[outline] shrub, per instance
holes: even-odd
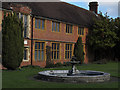
[[[8,14],[8,16],[4,16],[4,19],[2,23],[2,42],[3,40],[2,45],[2,65],[8,69],[13,70],[19,67],[21,63],[23,58],[24,42],[23,33],[22,35],[23,31],[23,26],[22,21],[17,18],[16,14]]]
[[[76,43],[75,42],[74,51],[74,56],[76,57],[77,61],[80,61],[80,63],[83,63],[84,58],[84,54],[82,42],[82,38],[80,37],[78,37],[78,39]]]
[[[55,67],[59,67],[64,65],[62,64],[59,62],[55,64]]]

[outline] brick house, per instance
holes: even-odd
[[[90,2],[89,4],[90,10],[87,10],[70,4],[63,2],[15,2],[17,3],[12,2],[6,3],[8,2],[3,2],[2,5],[2,9],[0,12],[1,13],[2,13],[2,20],[4,15],[4,11],[8,12],[6,13],[16,12],[18,17],[23,19],[24,26],[24,30],[23,34],[24,38],[24,56],[21,66],[30,65],[38,65],[42,67],[45,67],[47,58],[46,49],[47,46],[51,47],[51,53],[52,51],[51,59],[52,57],[52,62],[56,63],[60,62],[62,63],[70,61],[71,58],[73,54],[74,45],[76,42],[79,36],[81,35],[84,48],[85,55],[83,56],[85,57],[84,62],[85,63],[87,64],[89,62],[90,58],[88,58],[88,53],[86,43],[86,36],[88,33],[89,28],[92,24],[93,22],[93,18],[96,18],[97,16],[97,6],[98,6],[97,2]]]

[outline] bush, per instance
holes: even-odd
[[[56,63],[55,66],[55,67],[59,67],[64,65],[62,64],[59,62],[60,63]]]
[[[63,66],[63,64],[62,64],[59,62],[55,64],[51,63],[44,68],[51,68]]]
[[[82,38],[80,37],[78,37],[78,39],[76,43],[75,42],[74,51],[74,56],[76,57],[77,61],[80,61],[80,63],[83,63],[84,59],[84,54],[82,42]]]
[[[2,23],[2,65],[8,69],[13,70],[19,67],[22,61],[23,57],[24,44],[23,31],[23,26],[22,21],[17,18],[16,14],[12,15],[14,14],[8,14],[8,16],[4,16],[4,19]]]
[[[68,62],[64,62],[63,65],[64,66],[70,66],[72,65]]]

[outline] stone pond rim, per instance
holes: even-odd
[[[110,75],[109,73],[105,73],[100,71],[83,70],[78,70],[75,66],[75,64],[80,63],[80,61],[76,61],[76,57],[72,57],[72,60],[69,62],[73,65],[72,66],[71,70],[50,70],[38,72],[38,79],[50,81],[54,81],[67,82],[73,82],[77,83],[82,82],[88,82],[86,83],[93,82],[102,82],[109,81],[110,79]]]
[[[68,70],[48,70],[46,71],[38,72],[38,76],[37,79],[49,81],[65,82],[72,82],[76,83],[85,82],[89,83],[94,82],[103,82],[111,80],[110,79],[110,74],[108,73],[106,73],[99,71],[83,70],[78,71],[81,72],[77,75],[69,76],[66,74],[70,71]]]

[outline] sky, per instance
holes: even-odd
[[[98,8],[98,14],[100,10],[103,14],[104,15],[107,11],[107,15],[111,18],[115,18],[120,17],[120,0],[95,0],[93,1],[97,1],[99,5]],[[75,5],[83,8],[89,10],[89,5],[88,7],[89,3],[90,2],[94,0],[60,0],[74,5]]]

